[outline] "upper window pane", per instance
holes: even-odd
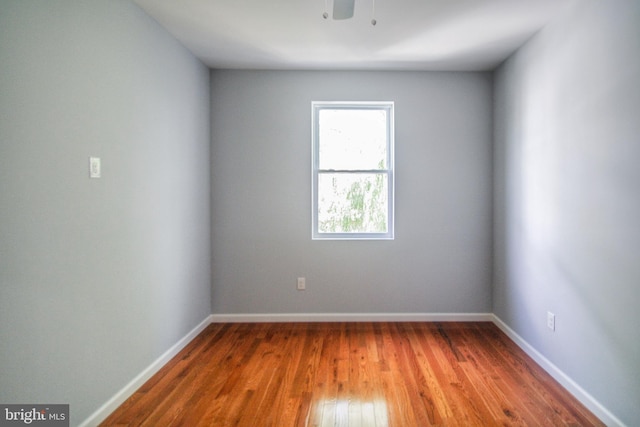
[[[387,111],[382,109],[364,109],[341,108],[337,109],[323,109],[319,111],[319,170],[378,170],[387,168],[388,155],[387,130]]]

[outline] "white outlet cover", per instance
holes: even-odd
[[[547,325],[550,330],[555,331],[555,314],[551,312],[548,312],[547,315]]]

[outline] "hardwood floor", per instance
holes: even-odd
[[[456,426],[598,426],[604,425],[535,363],[493,324],[488,322],[458,323],[407,323],[314,323],[212,324],[103,422],[103,426]]]

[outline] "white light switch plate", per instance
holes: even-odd
[[[97,157],[90,157],[89,160],[89,166],[90,178],[100,178],[101,176],[101,159]]]

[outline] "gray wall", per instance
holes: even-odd
[[[491,311],[491,195],[492,81],[489,73],[212,71],[212,212],[213,262],[212,306],[214,314],[272,313],[482,313]],[[395,101],[396,161],[396,239],[392,241],[311,241],[311,104],[312,100]],[[307,277],[307,291],[296,291],[296,276]]]
[[[72,425],[78,424],[210,314],[209,71],[129,0],[87,1],[0,0],[0,403],[70,403]],[[88,156],[102,157],[103,177],[97,181],[88,179]]]
[[[496,230],[494,312],[521,336],[629,426],[640,421],[640,199],[640,2],[633,0],[583,0],[575,3],[563,18],[546,28],[496,72],[495,226]],[[552,333],[545,325],[547,309],[555,313],[557,329]]]

